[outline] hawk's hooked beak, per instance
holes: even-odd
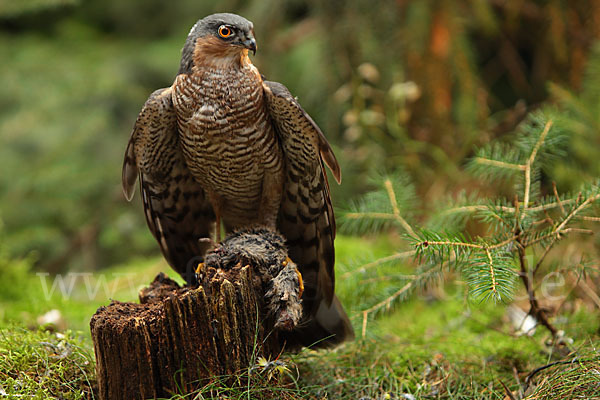
[[[247,49],[252,51],[253,53],[253,55],[255,55],[257,48],[256,40],[253,38],[249,38],[242,42],[242,45]]]

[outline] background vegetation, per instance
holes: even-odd
[[[442,210],[476,204],[514,207],[513,195],[523,202],[521,182],[494,175],[477,175],[471,166],[475,157],[510,158],[511,153],[491,153],[492,148],[510,149],[535,112],[552,121],[560,139],[535,176],[531,201],[577,200],[582,185],[592,186],[600,174],[600,6],[596,1],[520,0],[277,1],[273,0],[203,2],[184,0],[175,3],[156,0],[0,0],[0,331],[0,392],[62,397],[89,396],[93,380],[87,323],[96,308],[112,299],[132,300],[138,287],[150,281],[157,271],[167,269],[144,222],[138,195],[131,205],[124,200],[120,186],[121,161],[132,124],[149,92],[172,83],[184,39],[196,19],[219,10],[239,13],[254,21],[259,50],[253,60],[265,76],[288,86],[327,134],[343,167],[344,182],[333,188],[334,205],[340,210],[395,212],[382,184],[388,178],[395,183],[399,216],[412,228],[432,231],[461,238],[499,238],[486,216],[451,218]],[[497,398],[512,397],[565,398],[561,379],[583,378],[579,386],[594,388],[598,380],[588,373],[598,364],[598,251],[596,211],[577,227],[586,231],[560,242],[546,259],[535,286],[543,308],[563,334],[561,342],[540,327],[533,336],[520,335],[506,312],[508,303],[528,312],[527,293],[519,288],[501,303],[481,303],[465,296],[468,276],[451,269],[411,288],[412,300],[399,304],[410,293],[401,289],[423,270],[409,258],[415,248],[403,235],[408,231],[401,222],[355,226],[346,219],[337,242],[338,292],[352,315],[360,340],[329,354],[307,352],[285,361],[300,372],[299,390],[282,378],[279,383],[291,398],[409,398]],[[59,309],[63,320],[52,325],[60,331],[75,330],[63,337],[36,331],[39,317],[51,309]],[[557,364],[527,378],[537,367],[577,357],[579,364]],[[236,397],[245,393],[214,385],[205,390]],[[546,253],[532,251],[524,255],[534,264]],[[72,356],[78,373],[59,362]],[[542,134],[543,124],[533,127],[531,134]],[[58,385],[42,385],[49,375]]]

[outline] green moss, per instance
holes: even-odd
[[[76,337],[70,332],[58,334],[41,331],[30,331],[15,326],[11,326],[0,331],[0,395],[10,398],[24,397],[38,399],[56,398],[67,399],[87,399],[92,395],[92,387],[94,380],[94,356],[89,344]]]
[[[366,337],[362,337],[362,310],[387,296],[406,281],[387,277],[412,273],[401,261],[364,269],[362,259],[390,254],[395,249],[393,239],[373,240],[340,236],[337,240],[337,291],[355,326],[357,340],[332,351],[304,351],[296,355],[282,355],[280,359],[293,374],[281,379],[265,380],[263,376],[254,376],[249,384],[228,385],[225,380],[216,379],[198,393],[204,395],[218,393],[229,398],[303,398],[356,399],[362,396],[373,399],[400,398],[404,394],[411,394],[417,399],[501,399],[506,396],[500,380],[512,390],[519,389],[514,373],[523,381],[526,375],[537,368],[565,356],[564,352],[545,347],[549,334],[541,327],[533,337],[514,337],[504,315],[507,306],[501,304],[472,302],[465,297],[463,284],[428,290],[418,298],[396,303],[392,309],[367,322]],[[67,398],[80,398],[89,390],[87,381],[93,381],[92,348],[88,329],[89,319],[98,307],[108,303],[110,298],[126,301],[136,300],[138,286],[148,284],[160,270],[175,275],[161,259],[138,260],[91,275],[87,286],[80,275],[69,297],[63,298],[59,285],[46,301],[39,276],[32,274],[28,261],[15,261],[0,257],[0,304],[5,311],[0,322],[0,385],[6,393],[23,394],[45,398],[52,395]],[[567,335],[575,340],[573,347],[582,353],[596,342],[599,323],[596,314],[581,306],[576,312],[565,312],[556,317],[557,325],[566,329]],[[60,309],[68,327],[82,331],[83,342],[68,333],[65,338],[48,333],[26,330],[8,321],[20,321],[20,325],[34,325],[36,316],[53,308]],[[577,371],[559,366],[535,377],[537,383],[547,376],[556,377],[555,385],[539,387],[540,393],[564,392]],[[81,354],[73,352],[66,359],[71,361],[69,366],[51,357],[62,348],[77,349]]]

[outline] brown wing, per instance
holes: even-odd
[[[303,304],[304,309],[312,318],[302,333],[304,343],[321,339],[332,334],[337,335],[329,342],[336,343],[352,335],[350,323],[345,312],[334,294],[335,277],[334,270],[335,255],[334,251],[335,223],[326,174],[324,170],[324,163],[328,165],[338,183],[342,180],[339,166],[331,148],[320,129],[285,87],[279,83],[264,81],[265,98],[270,115],[281,142],[285,160],[286,174],[278,222],[278,228],[287,240],[290,256],[299,266],[305,285]]]
[[[172,92],[171,88],[157,90],[151,94],[139,114],[126,150],[122,174],[122,183],[125,196],[129,201],[133,197],[136,179],[140,176],[140,189],[146,218],[149,228],[158,242],[162,252],[169,264],[189,282],[193,282],[193,270],[197,264],[198,256],[203,256],[209,244],[198,239],[209,238],[214,229],[215,216],[211,206],[203,190],[192,177],[184,161],[179,144],[176,116],[171,97]]]

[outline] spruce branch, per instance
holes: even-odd
[[[576,228],[565,228],[569,221],[577,215],[582,210],[591,204],[600,197],[600,193],[593,196],[588,197],[585,201],[571,211],[559,225],[550,233],[529,243],[528,246],[543,240],[550,238],[552,238],[551,242],[545,246],[544,252],[533,269],[533,276],[538,271],[543,261],[554,245],[561,238],[561,234],[564,235],[571,233],[593,234],[594,232],[588,229]],[[560,207],[564,214],[564,208]]]
[[[470,213],[476,215],[479,213],[490,211],[490,205],[466,205],[458,207],[449,208],[439,213],[441,215],[448,215],[460,213]],[[555,202],[552,202],[528,208],[528,213],[535,213],[549,211],[556,209],[564,210],[564,206],[570,205],[576,202],[576,199],[560,199]],[[515,214],[517,208],[503,205],[501,206],[492,206],[496,209],[509,214]],[[586,216],[581,219],[597,222],[600,222],[600,217],[592,217]]]
[[[471,296],[485,300],[491,297],[496,301],[501,301],[509,299],[512,295],[516,275],[513,269],[513,258],[511,254],[501,251],[491,251],[488,247],[482,252],[480,251],[475,253],[469,263],[463,267],[463,273],[470,288],[470,294]]]
[[[373,179],[376,185],[383,190],[380,190],[369,193],[352,206],[352,210],[343,214],[341,221],[343,227],[358,233],[364,232],[369,228],[374,228],[373,230],[379,230],[391,222],[400,225],[405,232],[410,236],[414,236],[414,230],[402,214],[401,209],[405,210],[409,210],[413,209],[412,205],[414,194],[414,189],[405,174],[397,174],[394,176],[387,176],[377,177]],[[398,188],[403,188],[399,191],[398,192]]]
[[[405,206],[405,184],[386,177],[378,183],[379,190],[364,197],[359,210],[346,214],[346,219],[391,221],[396,229],[405,231],[413,250],[398,252],[371,262],[342,276],[349,276],[357,271],[372,270],[386,263],[412,256],[417,264],[429,266],[429,270],[415,275],[403,274],[394,278],[407,282],[382,301],[359,312],[355,317],[362,317],[362,331],[365,336],[369,317],[380,309],[387,309],[436,273],[442,275],[445,265],[461,274],[469,289],[469,295],[484,300],[506,301],[512,296],[518,275],[528,295],[530,307],[529,313],[556,338],[558,330],[551,323],[549,314],[538,302],[536,275],[548,259],[548,255],[560,240],[571,234],[594,234],[585,226],[578,226],[573,222],[600,222],[600,218],[588,212],[600,197],[600,184],[587,186],[578,193],[559,193],[557,185],[553,182],[550,195],[542,195],[542,171],[548,172],[549,160],[564,153],[562,149],[567,142],[560,129],[561,119],[554,115],[550,118],[536,111],[521,125],[514,141],[509,143],[493,143],[479,150],[467,167],[477,175],[494,180],[508,177],[513,186],[513,202],[503,198],[490,200],[476,193],[460,192],[453,196],[450,207],[441,208],[428,222],[431,228],[414,229],[406,220],[402,210],[413,211]],[[467,221],[473,218],[488,229],[485,235],[472,237],[463,233]],[[535,259],[527,260],[526,255],[534,249]],[[412,186],[408,185],[406,190],[412,190]]]
[[[491,297],[497,302],[511,297],[515,275],[513,268],[512,256],[507,252],[506,247],[516,240],[514,236],[495,243],[489,243],[480,238],[476,242],[449,237],[444,240],[431,240],[436,238],[443,239],[438,234],[422,231],[419,240],[415,244],[419,255],[434,263],[441,263],[454,261],[455,268],[463,275],[470,288],[470,295],[484,299]]]
[[[520,175],[524,168],[525,161],[523,155],[513,147],[506,144],[498,143],[494,143],[476,150],[476,156],[471,159],[467,165],[467,169],[473,174],[485,179],[500,180],[506,179],[511,180]]]
[[[581,211],[590,205],[595,201],[600,198],[600,193],[597,194],[589,197],[572,211],[570,212],[560,225],[556,228],[556,232],[559,233],[567,224],[571,219]]]

